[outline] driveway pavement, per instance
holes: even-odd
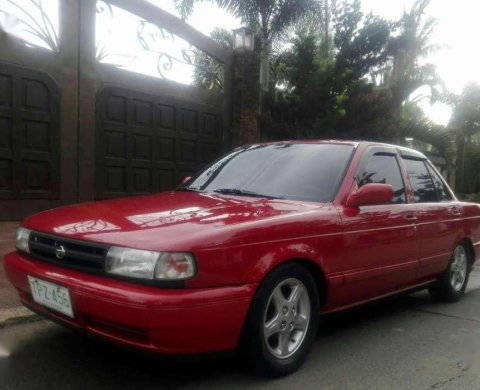
[[[3,258],[5,254],[15,249],[15,231],[18,226],[19,222],[0,222],[0,328],[6,325],[36,318],[36,317],[33,313],[22,306],[15,290],[7,280],[3,268]]]
[[[15,249],[15,232],[18,222],[0,222],[0,311],[15,308],[21,306],[20,302],[15,291],[6,279],[2,264],[4,255]]]

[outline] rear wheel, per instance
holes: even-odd
[[[320,305],[317,286],[310,272],[303,266],[293,263],[289,263],[278,267],[271,272],[261,284],[253,302],[247,322],[244,341],[247,349],[249,361],[257,371],[264,375],[273,376],[279,376],[286,375],[296,370],[303,362],[316,335],[318,328]]]
[[[436,300],[446,302],[455,302],[459,300],[464,293],[468,282],[470,265],[471,264],[468,250],[464,244],[459,244],[455,249],[451,260],[447,268],[436,283],[429,288],[430,295]]]

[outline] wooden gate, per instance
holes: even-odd
[[[106,87],[97,98],[97,157],[96,198],[106,198],[128,194],[144,194],[172,188],[184,177],[191,175],[205,164],[215,159],[221,151],[221,113],[213,106],[208,106],[120,88]]]
[[[0,220],[18,220],[31,213],[65,204],[128,195],[150,193],[174,187],[182,177],[190,175],[219,155],[228,144],[231,108],[230,103],[232,50],[222,47],[179,19],[144,0],[51,0],[47,2],[6,0],[0,4],[0,21],[5,33],[0,30]],[[115,34],[116,16],[136,22],[131,43],[136,39],[142,49],[138,64],[154,63],[157,71],[139,72],[113,60],[108,43],[119,39]],[[196,83],[189,85],[174,80],[176,63],[195,68]],[[176,56],[164,50],[165,43],[179,40],[191,45]],[[58,16],[58,29],[54,25],[56,12]]]

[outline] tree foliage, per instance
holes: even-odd
[[[223,82],[224,78],[223,69],[223,65],[217,60],[208,55],[202,51],[197,49],[195,52],[195,65],[193,77],[194,85],[200,86],[219,91],[223,89]],[[220,28],[214,28],[210,36],[212,39],[225,48],[233,48],[233,33],[227,30]]]
[[[386,61],[388,57],[388,53],[387,48],[390,35],[393,29],[393,23],[387,21],[377,16],[370,14],[365,17],[360,10],[360,0],[356,0],[352,3],[344,2],[335,10],[335,35],[334,42],[337,50],[336,59],[336,73],[340,75],[347,70],[349,80],[358,80],[365,76],[373,70],[383,65]]]
[[[310,12],[317,14],[319,7],[319,3],[315,0],[175,0],[176,7],[183,19],[187,19],[193,11],[195,3],[209,1],[217,4],[220,8],[224,9],[241,20],[245,24],[253,29],[260,38],[262,85],[263,90],[268,87],[269,59],[272,52],[272,45],[275,40],[284,39],[288,33],[288,29],[295,25],[299,20]]]
[[[187,19],[193,11],[195,3],[208,1],[216,3],[220,7],[238,18],[244,23],[258,31],[265,42],[272,40],[283,33],[309,11],[318,10],[318,3],[313,0],[175,0],[176,7],[182,18]]]
[[[465,87],[462,92],[457,98],[454,105],[451,125],[459,130],[465,137],[471,137],[475,134],[480,132],[480,85],[474,83],[468,83]]]
[[[449,127],[455,137],[457,153],[456,156],[456,187],[458,191],[463,193],[476,192],[480,192],[480,180],[478,166],[480,160],[479,156],[480,150],[480,85],[474,83],[470,83],[466,85],[461,94],[457,95],[451,94],[450,98],[453,108],[453,112]]]
[[[331,16],[322,18],[331,21],[329,36],[320,28],[299,29],[291,41],[291,47],[276,57],[274,63],[274,74],[279,88],[272,103],[271,133],[275,136],[277,126],[281,129],[278,133],[282,136],[290,125],[290,135],[302,137],[307,135],[372,139],[399,142],[415,134],[433,142],[442,150],[447,150],[442,137],[436,135],[441,130],[419,114],[412,117],[412,110],[405,112],[411,95],[419,88],[426,85],[432,88],[434,97],[439,96],[443,86],[432,64],[422,62],[425,56],[438,47],[430,43],[430,37],[436,21],[426,16],[426,8],[431,0],[419,0],[397,21],[390,21],[372,14],[363,15],[360,0],[329,2]],[[331,39],[331,50],[326,53],[324,49],[326,39]]]
[[[441,94],[444,87],[441,79],[436,72],[436,67],[432,64],[427,62],[423,62],[426,57],[441,48],[441,45],[431,43],[431,35],[437,23],[436,19],[427,16],[427,8],[432,0],[418,0],[410,11],[405,11],[402,17],[397,24],[399,28],[399,35],[390,39],[390,51],[392,58],[391,65],[387,66],[384,78],[384,82],[389,85],[393,92],[395,106],[397,111],[400,111],[402,105],[414,91],[423,86],[428,86],[431,91],[432,100],[437,99]]]
[[[466,86],[462,94],[456,95],[447,91],[433,64],[428,62],[428,56],[443,46],[430,42],[437,21],[428,15],[429,0],[419,0],[396,21],[389,21],[373,14],[363,15],[360,0],[248,0],[244,1],[210,0],[238,17],[257,32],[261,47],[263,70],[268,62],[272,77],[271,88],[265,109],[262,133],[270,139],[314,137],[370,139],[401,143],[405,140],[426,150],[439,153],[445,157],[450,167],[456,168],[457,188],[461,191],[480,191],[480,172],[474,164],[480,164],[480,86],[472,84]],[[452,119],[447,127],[433,124],[411,98],[420,87],[429,87],[431,101],[441,100],[453,107]],[[194,3],[202,0],[175,0],[184,18],[192,12]],[[198,75],[198,82],[202,82],[202,76]]]
[[[274,68],[277,81],[281,86],[281,90],[277,91],[277,99],[272,105],[272,119],[268,125],[273,127],[273,137],[278,118],[291,124],[300,137],[311,136],[389,139],[392,129],[387,119],[392,115],[391,98],[391,91],[385,88],[375,86],[373,82],[367,80],[369,74],[387,61],[389,37],[394,27],[393,23],[372,15],[365,16],[361,11],[359,1],[353,2],[343,2],[337,6],[331,8],[332,16],[333,46],[326,56],[325,42],[327,38],[321,29],[300,29],[292,40],[291,48],[277,57]],[[282,122],[280,128],[287,128]],[[283,136],[284,130],[278,135]]]

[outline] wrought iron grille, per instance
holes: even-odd
[[[2,0],[0,3],[0,29],[7,33],[15,36],[23,42],[27,46],[37,48],[42,48],[57,52],[59,49],[58,22],[59,0]]]
[[[144,20],[118,7],[113,6],[107,2],[100,0],[96,6],[97,15],[96,26],[96,57],[99,62],[106,63],[124,69],[186,84],[201,86],[206,88],[219,90],[223,89],[224,64],[164,28]]]

